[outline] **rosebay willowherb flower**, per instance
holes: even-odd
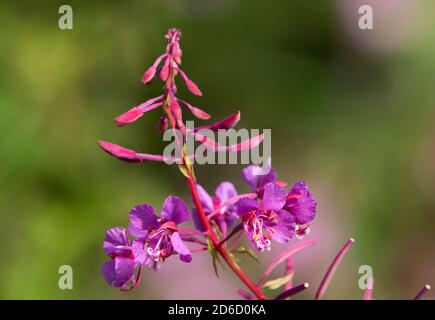
[[[217,275],[218,263],[225,262],[251,292],[239,289],[239,293],[246,299],[267,299],[264,289],[279,290],[272,299],[285,299],[308,288],[308,282],[292,286],[293,273],[292,258],[294,254],[313,245],[315,240],[297,241],[309,232],[309,225],[316,215],[317,203],[305,182],[298,181],[286,192],[286,182],[278,181],[276,171],[270,165],[267,172],[257,165],[251,165],[242,170],[242,175],[250,190],[246,193],[239,193],[231,182],[216,182],[217,188],[212,196],[197,181],[191,156],[186,153],[186,139],[192,137],[208,148],[208,152],[227,150],[238,151],[249,150],[261,143],[263,136],[259,135],[234,145],[224,146],[201,134],[201,129],[218,130],[233,128],[240,121],[240,112],[236,111],[225,119],[193,129],[186,126],[183,120],[183,108],[188,109],[197,119],[206,120],[212,118],[207,112],[179,98],[176,80],[180,78],[193,95],[202,96],[202,92],[181,68],[182,52],[180,45],[181,32],[173,27],[165,36],[168,43],[165,50],[141,77],[144,85],[158,79],[164,82],[164,91],[162,95],[147,100],[115,118],[116,126],[123,126],[139,120],[146,112],[160,108],[164,111],[158,123],[158,131],[177,130],[182,133],[177,142],[181,157],[176,163],[186,180],[193,207],[189,208],[181,198],[170,194],[164,202],[158,215],[150,204],[139,204],[130,211],[128,229],[117,227],[108,230],[104,239],[103,247],[110,259],[103,264],[103,276],[110,285],[125,291],[138,286],[144,266],[155,271],[160,269],[165,260],[177,255],[182,263],[190,263],[197,252],[207,251],[211,254],[214,270]],[[239,257],[243,255],[256,259],[256,252],[261,253],[272,249],[272,241],[280,243],[296,242],[277,257],[266,269],[258,281],[254,282],[238,264]],[[98,141],[99,147],[119,160],[136,163],[148,161],[166,162],[167,158],[163,155],[142,153],[105,141]],[[341,249],[328,269],[317,291],[315,298],[321,298],[339,263],[353,242],[352,238]],[[265,282],[267,278],[280,263],[287,263],[283,277]],[[244,233],[255,250],[241,245]],[[179,226],[192,218],[195,228]],[[371,299],[371,291],[367,291],[363,297]],[[423,290],[418,293],[418,299],[428,290]]]

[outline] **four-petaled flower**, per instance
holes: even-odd
[[[295,233],[297,238],[302,238],[305,234],[309,233],[309,224],[314,218],[316,213],[317,207],[317,202],[308,189],[308,187],[305,182],[301,181],[297,181],[287,195],[286,198],[286,202],[283,209],[289,213],[295,223]]]
[[[244,198],[235,203],[235,207],[242,220],[244,228],[250,241],[258,251],[270,250],[271,246],[271,239],[281,243],[287,242],[294,236],[295,226],[294,219],[289,215],[287,211],[282,210],[286,202],[286,197],[284,188],[273,183],[267,183],[264,187],[263,197],[258,201],[248,198]]]
[[[231,182],[223,182],[217,186],[213,197],[195,181],[193,171],[186,166],[184,173],[188,179],[196,207],[192,211],[193,220],[197,229],[204,232],[178,228],[179,224],[189,219],[189,211],[183,200],[175,196],[168,196],[163,203],[160,216],[157,216],[152,206],[145,204],[138,205],[129,212],[130,224],[128,229],[117,227],[107,230],[103,247],[111,259],[103,264],[103,275],[109,284],[122,290],[128,290],[135,287],[139,283],[142,265],[154,270],[159,269],[161,262],[177,253],[182,261],[191,263],[192,255],[184,241],[195,242],[203,247],[193,249],[193,252],[208,250],[211,243],[230,265],[228,252],[225,243],[234,235],[244,229],[249,239],[258,251],[270,250],[272,240],[282,243],[287,242],[295,236],[299,238],[309,232],[309,223],[315,217],[317,204],[304,182],[297,182],[286,196],[285,183],[277,180],[277,176],[268,159],[267,171],[255,164],[243,169],[242,174],[253,192],[239,195]],[[163,132],[169,129],[180,129],[182,136],[181,142],[183,147],[188,135],[192,136],[211,152],[228,151],[242,151],[252,149],[264,140],[262,134],[233,145],[222,145],[205,135],[206,130],[217,131],[234,127],[240,121],[240,111],[236,112],[220,121],[192,129],[183,122],[182,107],[188,109],[196,118],[207,120],[211,116],[202,110],[177,97],[177,87],[175,79],[178,75],[183,79],[189,91],[199,97],[203,93],[181,68],[182,52],[179,42],[181,35],[179,30],[171,28],[165,37],[168,41],[165,53],[159,56],[151,66],[143,75],[142,82],[146,84],[159,77],[165,84],[165,92],[134,107],[115,118],[116,125],[122,126],[135,122],[147,112],[161,107],[165,111],[158,124],[158,131]],[[163,161],[170,160],[163,155],[142,153],[105,141],[98,141],[99,146],[112,156],[127,162]],[[204,219],[208,219],[212,229],[205,230],[203,225]],[[228,229],[234,225],[237,220],[241,220],[228,235]],[[191,155],[183,154],[183,161],[187,161]],[[206,236],[207,243],[195,236]],[[229,247],[233,246],[240,238],[239,236]],[[204,209],[199,219],[198,210]],[[135,238],[129,241],[128,233]],[[213,233],[218,230],[219,236]],[[261,291],[257,296],[262,297]]]
[[[261,252],[265,250],[270,250],[272,240],[282,243],[286,243],[295,236],[301,239],[309,230],[309,224],[315,216],[317,207],[316,201],[310,192],[305,182],[301,181],[296,182],[287,195],[282,183],[277,182],[275,170],[271,167],[267,174],[261,175],[260,167],[253,165],[246,168],[241,172],[255,193],[239,195],[231,182],[223,182],[216,188],[214,196],[210,196],[202,186],[197,185],[198,194],[207,217],[212,223],[224,236],[237,219],[241,218],[241,224],[254,248]],[[160,217],[156,215],[154,208],[146,203],[134,207],[130,212],[130,224],[127,230],[135,239],[131,244],[126,228],[116,227],[108,230],[105,237],[103,247],[111,259],[103,264],[103,275],[109,284],[123,290],[128,290],[136,286],[140,278],[140,271],[143,264],[154,270],[160,269],[160,262],[174,254],[179,254],[181,260],[185,262],[191,262],[192,255],[179,233],[178,224],[189,220],[189,210],[181,198],[171,195],[166,198],[163,204]],[[195,208],[191,212],[197,230],[205,231]],[[135,269],[139,270],[135,278]],[[131,286],[126,285],[131,282]]]
[[[106,232],[103,245],[104,250],[112,259],[103,264],[103,274],[107,282],[111,285],[118,288],[125,288],[125,286],[134,276],[134,272],[136,264],[134,258],[131,245],[125,228],[115,227]]]
[[[175,196],[168,196],[164,202],[161,211],[161,217],[157,216],[153,208],[149,205],[145,204],[139,205],[133,208],[130,213],[130,224],[128,228],[130,233],[137,238],[132,245],[133,254],[137,263],[148,266],[150,269],[158,270],[160,265],[159,262],[164,260],[176,252],[180,255],[180,259],[185,262],[189,262],[193,259],[191,253],[181,238],[177,225],[189,219],[189,215],[188,210],[183,200]]]
[[[257,165],[250,165],[242,170],[242,175],[244,179],[247,183],[253,192],[255,192],[261,195],[263,191],[264,186],[268,183],[277,183],[277,176],[276,172],[273,168],[269,166],[266,170],[261,167]]]
[[[238,194],[233,184],[229,182],[221,182],[215,190],[215,196],[212,197],[201,185],[197,184],[198,195],[203,206],[205,212],[210,220],[218,225],[223,235],[226,235],[227,231],[234,223],[238,217],[237,213],[234,211],[234,207],[231,202]],[[192,211],[193,220],[197,229],[201,231],[206,231],[200,220],[196,209],[195,207]]]

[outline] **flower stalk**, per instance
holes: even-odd
[[[355,241],[352,237],[345,244],[338,253],[332,262],[323,278],[317,291],[315,296],[315,300],[319,300],[324,294],[334,274],[340,263],[349,249],[350,247]]]
[[[180,69],[182,53],[179,43],[181,33],[173,27],[165,37],[168,41],[165,53],[159,56],[142,77],[142,82],[146,84],[158,77],[165,83],[164,94],[146,101],[115,118],[116,126],[121,127],[135,122],[147,112],[161,107],[165,111],[158,124],[159,133],[171,129],[176,143],[176,158],[179,169],[186,179],[193,203],[192,216],[197,230],[177,226],[189,218],[188,208],[181,198],[172,195],[166,198],[159,215],[155,213],[154,208],[147,204],[137,205],[130,213],[130,225],[128,229],[118,227],[110,229],[106,235],[104,249],[111,259],[104,264],[103,273],[108,283],[123,290],[128,290],[138,285],[143,265],[158,271],[163,261],[173,255],[178,255],[181,261],[188,263],[192,260],[192,253],[209,250],[214,259],[220,256],[257,299],[263,300],[267,298],[261,287],[262,282],[275,266],[270,266],[257,284],[237,265],[235,254],[247,254],[257,260],[254,250],[242,247],[233,249],[243,234],[247,236],[256,251],[261,252],[271,249],[272,240],[281,243],[285,243],[294,238],[302,238],[309,230],[309,222],[315,217],[317,204],[304,181],[297,181],[287,195],[284,188],[286,184],[276,179],[276,171],[272,168],[266,173],[258,166],[252,165],[244,169],[242,173],[245,180],[251,188],[251,192],[239,194],[232,183],[224,181],[216,189],[215,196],[211,196],[197,182],[192,161],[194,155],[186,154],[186,142],[189,135],[206,147],[208,152],[250,150],[262,142],[263,134],[258,135],[237,144],[222,146],[200,132],[205,129],[214,131],[233,128],[240,120],[239,110],[220,121],[194,129],[188,127],[184,124],[182,106],[199,119],[206,120],[211,117],[208,113],[177,97],[177,86],[175,80],[178,74],[192,94],[202,96],[201,89]],[[100,147],[112,156],[127,162],[164,161],[172,159],[172,157],[142,153],[105,141],[99,141]],[[305,283],[293,288],[286,287],[279,297],[288,297],[305,289],[309,286]],[[292,248],[284,258],[312,244],[313,240]],[[190,250],[183,242],[194,243],[201,246]],[[227,247],[227,242],[235,235],[235,240]],[[234,225],[239,220],[228,236],[226,231]],[[135,238],[131,243],[128,234]]]
[[[208,233],[208,237],[216,250],[222,257],[235,273],[239,277],[258,299],[263,300],[266,298],[265,295],[260,288],[255,285],[253,281],[248,277],[244,271],[242,271],[225,249],[221,246],[218,238],[214,231],[213,231],[205,213],[198,195],[198,192],[196,188],[196,183],[193,177],[189,176],[187,179],[188,186],[190,191],[192,195],[193,201],[198,211],[200,219],[206,229]]]

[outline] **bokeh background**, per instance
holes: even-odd
[[[193,97],[182,89],[181,95],[208,111],[217,119],[239,109],[242,114],[241,128],[272,128],[273,163],[282,179],[292,183],[298,179],[306,179],[319,202],[319,211],[308,238],[317,238],[317,246],[295,256],[295,283],[309,282],[312,286],[298,298],[312,298],[321,278],[336,252],[348,238],[355,237],[356,241],[338,270],[326,294],[329,299],[361,299],[363,292],[358,287],[360,265],[371,265],[376,279],[374,297],[378,299],[409,299],[426,283],[435,285],[435,146],[434,108],[435,62],[435,3],[429,0],[257,1],[226,0],[180,1],[173,0],[139,1],[54,1],[40,2],[3,0],[0,5],[0,296],[7,299],[63,299],[238,298],[235,290],[241,284],[226,268],[216,279],[208,253],[198,253],[190,265],[171,258],[160,273],[145,272],[141,286],[132,292],[122,293],[108,286],[101,275],[101,266],[106,258],[101,246],[105,230],[113,226],[128,224],[128,211],[135,204],[146,202],[158,208],[168,193],[176,194],[189,200],[183,181],[176,168],[154,163],[139,165],[122,163],[108,156],[97,147],[96,140],[103,139],[148,152],[160,152],[165,147],[154,127],[161,112],[152,112],[130,127],[116,128],[112,118],[161,91],[160,85],[142,86],[139,81],[143,72],[165,48],[163,36],[169,27],[176,26],[183,31],[184,70],[201,86],[204,97]],[[234,182],[242,193],[248,191],[240,176],[241,165],[197,167],[199,181],[211,192],[222,179]],[[361,4],[372,4],[374,11],[374,30],[358,30],[358,9]],[[69,3],[74,9],[74,30],[58,29],[58,7]],[[74,290],[58,289],[58,268],[66,263],[74,269]],[[273,252],[261,256],[262,265],[243,261],[253,278],[285,246],[275,245]]]

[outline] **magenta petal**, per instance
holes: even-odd
[[[121,257],[116,257],[115,259],[108,261],[104,263],[102,272],[106,280],[111,286],[119,288],[124,286],[129,280],[131,280],[134,274],[134,269],[135,265],[133,259]]]
[[[242,174],[244,179],[255,193],[258,190],[263,188],[266,184],[272,182],[276,182],[276,172],[272,167],[268,172],[264,172],[263,168],[257,165],[250,165],[242,170]]]
[[[214,206],[212,197],[209,194],[201,185],[198,184],[196,185],[197,189],[198,195],[203,206],[206,212],[210,213],[214,210]]]
[[[315,216],[317,208],[317,202],[308,189],[308,187],[305,182],[301,181],[297,181],[287,196],[287,201],[285,205],[285,210],[289,211],[290,213],[298,224],[305,224],[310,222]]]
[[[138,155],[135,151],[126,148],[115,144],[104,141],[98,141],[99,146],[105,151],[111,155],[121,160],[129,162],[139,162],[143,161]]]
[[[215,194],[217,198],[218,198],[221,205],[230,199],[236,196],[237,196],[237,192],[234,186],[231,182],[223,181],[225,182],[220,183],[216,189]]]
[[[171,236],[171,242],[174,249],[174,250],[180,254],[180,260],[184,261],[185,262],[191,262],[192,258],[191,252],[190,251],[181,238],[178,232],[174,232]]]
[[[147,263],[147,260],[149,260],[148,256],[144,248],[145,246],[145,238],[143,238],[133,241],[132,246],[132,251],[135,258],[135,262],[142,265]]]
[[[242,215],[253,211],[259,208],[259,207],[256,201],[250,198],[242,198],[234,204],[235,209],[237,213],[241,216]]]
[[[127,233],[126,229],[121,227],[116,227],[109,229],[106,233],[103,244],[103,248],[106,253],[110,255],[115,253],[122,254],[128,254],[131,250],[130,244]]]
[[[264,186],[263,202],[264,208],[267,210],[272,210],[276,212],[280,210],[284,205],[286,201],[286,197],[284,188],[277,185],[273,183],[269,183]]]
[[[199,216],[198,212],[196,208],[193,208],[192,211],[192,219],[197,230],[202,232],[206,230]]]
[[[159,226],[158,219],[152,206],[145,204],[135,206],[129,213],[130,224],[128,228],[131,234],[136,237],[145,237],[149,228],[156,228]]]
[[[285,243],[292,239],[294,235],[295,231],[295,224],[292,218],[288,213],[288,212],[282,210],[277,213],[279,222],[278,225],[274,226],[273,229],[274,231],[273,236],[273,240],[274,240],[279,243]]]
[[[161,212],[161,216],[163,220],[168,221],[172,221],[177,225],[185,221],[189,220],[189,213],[188,209],[186,205],[182,199],[176,196],[171,195],[166,198],[163,205]]]

